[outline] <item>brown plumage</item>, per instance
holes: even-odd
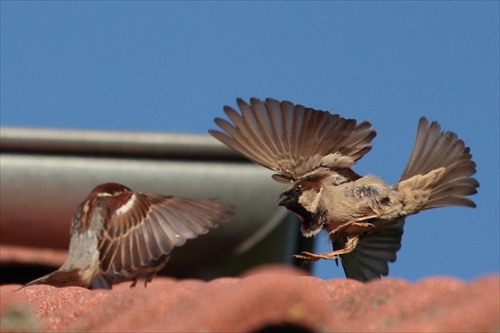
[[[156,273],[165,266],[174,247],[182,246],[188,239],[193,239],[226,220],[232,208],[221,204],[216,200],[195,200],[147,193],[135,192],[123,185],[115,183],[105,183],[96,187],[79,206],[73,218],[71,229],[71,236],[68,257],[63,265],[56,271],[24,285],[45,284],[59,287],[70,286],[109,288],[113,284],[129,280],[133,280],[132,287],[136,284],[138,278],[145,278],[145,285],[153,279]]]
[[[241,114],[226,106],[224,110],[233,124],[220,119],[214,120],[226,133],[210,131],[213,136],[250,159],[277,172],[276,180],[287,180],[291,183],[281,193],[279,203],[297,215],[301,221],[301,233],[308,238],[323,230],[328,232],[334,252],[315,254],[306,252],[296,256],[309,261],[323,259],[336,260],[340,258],[347,277],[365,281],[388,274],[388,262],[396,261],[396,252],[400,249],[405,217],[426,209],[447,206],[476,207],[467,196],[475,193],[479,184],[472,176],[475,172],[475,165],[465,144],[453,132],[443,132],[436,122],[430,124],[425,118],[421,118],[413,151],[399,183],[391,187],[375,176],[361,177],[349,168],[372,148],[368,145],[376,135],[368,122],[357,123],[329,113],[270,99],[263,102],[252,98],[249,104],[239,99],[238,104]]]
[[[242,115],[230,107],[225,106],[224,111],[233,123],[217,117],[214,122],[227,133],[214,130],[208,131],[211,135],[249,159],[278,173],[272,178],[280,182],[287,182],[307,177],[311,173],[335,170],[338,178],[337,183],[361,177],[349,168],[373,148],[369,145],[377,133],[371,129],[371,124],[365,121],[359,124],[353,119],[346,119],[326,111],[316,110],[299,105],[295,105],[287,101],[282,102],[269,98],[265,102],[252,98],[249,105],[241,99],[237,99],[237,103],[241,111]]]

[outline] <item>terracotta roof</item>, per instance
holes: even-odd
[[[0,287],[1,299],[2,330],[101,331],[187,331],[191,332],[248,331],[267,332],[281,329],[294,332],[325,331],[382,331],[386,332],[417,331],[473,331],[496,332],[500,329],[500,276],[494,275],[467,282],[447,277],[432,277],[416,283],[390,278],[364,284],[357,281],[344,279],[322,280],[297,269],[284,266],[265,266],[253,270],[237,278],[219,278],[208,282],[193,279],[181,280],[165,277],[158,277],[145,288],[140,283],[133,289],[129,289],[129,283],[123,283],[110,290],[89,290],[77,287],[57,288],[42,285],[29,287],[18,290],[19,285],[4,285]]]

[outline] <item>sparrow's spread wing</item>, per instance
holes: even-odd
[[[115,274],[132,271],[147,267],[151,262],[155,262],[171,252],[173,248],[183,245],[187,239],[191,239],[208,232],[209,229],[217,226],[219,222],[225,221],[230,213],[230,208],[219,203],[215,200],[194,200],[161,195],[130,192],[125,192],[114,198],[114,202],[120,203],[109,218],[104,226],[99,244],[100,260],[101,271],[105,274],[109,272]]]
[[[317,110],[299,105],[295,105],[287,101],[279,101],[269,98],[263,102],[252,97],[249,105],[241,99],[236,100],[241,113],[225,105],[224,110],[230,121],[216,118],[215,122],[224,132],[213,130],[209,131],[213,136],[231,148],[253,161],[277,172],[281,177],[273,177],[279,181],[285,181],[296,180],[308,175],[321,168],[334,169],[350,168],[355,162],[371,150],[370,143],[377,133],[371,129],[371,124],[365,121],[359,124],[353,119],[346,119],[326,111]]]
[[[388,275],[389,271],[388,262],[395,262],[397,258],[396,252],[401,248],[401,241],[403,233],[404,222],[404,218],[400,218],[399,222],[381,230],[375,234],[365,237],[361,237],[354,251],[347,254],[340,255],[342,264],[347,278],[355,279],[364,282],[377,278]]]

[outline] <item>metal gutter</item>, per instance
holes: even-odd
[[[118,156],[153,157],[167,158],[168,157],[207,158],[244,160],[241,156],[226,147],[208,135],[175,134],[155,133],[121,132],[39,129],[0,127],[0,148],[2,152],[10,152],[62,154],[95,155]]]

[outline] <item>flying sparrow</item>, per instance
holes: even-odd
[[[145,277],[145,287],[166,264],[173,248],[181,246],[189,239],[193,239],[226,220],[232,208],[221,204],[216,200],[197,200],[147,193],[135,192],[123,185],[115,183],[106,183],[95,187],[77,209],[72,221],[71,234],[68,257],[63,265],[54,272],[26,284],[25,286],[37,284],[46,284],[58,287],[73,286],[110,289],[112,284],[133,280],[131,287],[135,286],[139,278]]]
[[[240,99],[236,100],[242,115],[228,106],[223,108],[231,122],[216,117],[215,122],[224,132],[209,130],[213,136],[245,157],[278,173],[272,176],[274,180],[291,183],[280,194],[278,205],[285,207],[300,218],[302,235],[312,237],[322,230],[327,231],[334,251],[320,254],[305,252],[295,257],[311,261],[322,259],[336,260],[340,258],[347,277],[363,281],[368,281],[389,273],[388,262],[396,261],[396,253],[400,249],[405,217],[427,209],[448,206],[476,207],[474,202],[465,197],[477,192],[478,183],[472,176],[476,171],[469,149],[453,132],[443,132],[437,122],[429,123],[423,116],[420,120],[415,144],[408,163],[398,184],[390,186],[375,176],[361,177],[350,168],[371,149],[370,143],[376,134],[369,122],[358,122],[324,111],[316,110],[286,101],[279,102],[271,98],[261,101],[252,97],[249,104]]]

